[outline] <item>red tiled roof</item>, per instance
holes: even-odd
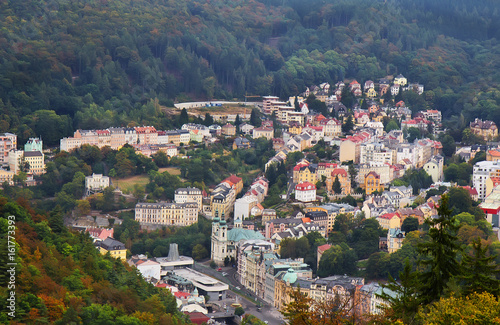
[[[389,220],[396,216],[397,218],[397,213],[385,213],[387,214],[380,215],[378,218],[386,219]]]
[[[177,298],[183,299],[181,298],[187,298],[192,295],[191,294],[186,292],[178,291],[179,292],[175,292],[174,295]]]
[[[230,177],[226,178],[226,181],[229,181],[233,183],[234,184],[236,184],[242,181],[242,178],[238,177],[235,175],[231,175]]]
[[[338,175],[347,176],[347,171],[345,169],[341,168],[337,168],[332,171],[331,176],[334,177]]]
[[[330,247],[331,249],[331,245],[329,244],[323,244],[325,245],[318,246],[318,251],[322,253],[329,249]]]
[[[303,182],[297,185],[296,184],[295,190],[303,191],[308,190],[316,190],[316,186],[313,184],[309,182]],[[307,188],[310,187],[312,188]]]

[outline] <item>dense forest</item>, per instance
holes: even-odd
[[[105,127],[110,125],[145,124],[168,126],[162,113],[153,105],[147,105],[152,98],[162,105],[169,106],[178,101],[219,98],[242,98],[246,95],[278,95],[283,98],[299,93],[312,84],[355,78],[361,82],[401,73],[412,81],[423,83],[427,89],[422,99],[413,101],[413,105],[440,109],[452,127],[462,128],[473,117],[489,118],[500,123],[499,56],[500,17],[495,0],[474,1],[428,0],[422,1],[398,0],[378,1],[358,0],[322,1],[275,0],[191,1],[143,0],[29,0],[25,1],[1,0],[0,6],[0,132],[10,131],[18,134],[21,144],[29,136],[42,135],[49,146],[56,145],[58,137],[70,135],[75,128]]]
[[[169,292],[147,283],[138,272],[119,260],[113,258],[108,254],[104,256],[95,248],[89,235],[84,233],[74,233],[63,225],[63,217],[61,211],[56,209],[49,213],[33,209],[26,199],[18,199],[16,203],[0,195],[0,257],[1,261],[0,282],[0,323],[7,324],[11,319],[7,313],[13,310],[7,310],[9,293],[8,286],[15,284],[16,304],[15,314],[17,323],[34,324],[169,324],[175,325],[189,323],[185,316],[178,311],[175,299]],[[13,261],[9,259],[8,241],[12,235],[15,239],[16,247]],[[15,281],[11,281],[8,262],[15,263]],[[14,224],[15,236],[11,231]]]

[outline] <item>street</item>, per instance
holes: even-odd
[[[254,294],[243,287],[236,279],[237,273],[236,268],[230,267],[222,267],[222,271],[219,272],[202,263],[194,263],[193,268],[198,271],[213,277],[229,285],[231,292],[229,293],[227,298],[219,301],[208,301],[221,307],[221,311],[225,306],[229,309],[232,303],[240,303],[246,314],[250,314],[255,316],[263,321],[267,321],[271,325],[280,325],[284,323],[282,314],[275,308],[264,302],[259,300],[261,305],[261,311],[257,311],[257,305],[254,301],[257,299]],[[227,272],[226,276],[222,276],[222,272]],[[238,286],[240,290],[236,289]]]

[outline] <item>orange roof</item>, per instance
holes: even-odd
[[[301,219],[303,223],[307,223],[311,222],[311,219],[307,217],[305,217]]]
[[[494,150],[489,150],[488,152],[491,156],[500,157],[500,151]]]

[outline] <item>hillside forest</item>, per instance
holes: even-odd
[[[406,95],[405,101],[414,111],[427,107],[441,110],[449,128],[460,130],[453,135],[459,141],[466,122],[478,116],[500,123],[499,60],[500,19],[495,1],[439,0],[336,1],[260,0],[203,1],[131,0],[116,1],[66,0],[31,0],[23,1],[1,0],[0,6],[0,131],[17,133],[21,144],[31,136],[41,136],[47,146],[56,146],[61,137],[71,135],[74,129],[147,124],[166,129],[173,124],[161,108],[177,102],[202,99],[243,99],[247,96],[277,95],[284,99],[304,91],[306,87],[323,82],[356,79],[360,82],[401,74],[426,86],[424,96]],[[160,105],[145,105],[155,98]]]

